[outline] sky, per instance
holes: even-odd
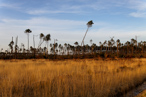
[[[124,43],[127,41],[129,41],[137,35],[138,42],[142,41],[146,41],[146,0],[0,0],[0,37],[1,35],[0,42],[0,48],[9,49],[8,45],[14,36],[14,43],[16,38],[18,35],[18,47],[23,43],[27,49],[27,35],[23,32],[27,29],[31,29],[33,33],[30,33],[30,46],[33,46],[33,35],[38,35],[42,32],[44,35],[51,34],[51,41],[48,43],[54,43],[54,39],[57,39],[58,44],[71,43],[73,46],[76,41],[80,44],[87,29],[87,25],[86,25],[88,21],[93,20],[94,23],[91,28],[90,27],[84,42],[86,44],[90,44],[90,40],[91,40],[98,45],[100,41],[103,42],[111,39],[109,38],[114,36],[114,40],[120,39],[121,42]],[[35,36],[36,46],[38,45],[39,41],[39,36]]]

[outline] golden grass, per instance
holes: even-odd
[[[138,95],[134,97],[146,97],[146,90],[144,91]]]
[[[85,59],[81,60],[73,60],[57,61],[53,61],[42,59],[38,60],[10,60],[4,61],[6,60],[0,60],[0,97],[107,97],[115,95],[118,92],[123,92],[133,86],[142,82],[146,77],[146,59],[142,59],[122,60],[109,60],[105,61],[101,60],[89,60]]]

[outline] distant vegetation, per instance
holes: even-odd
[[[18,37],[16,38],[16,42],[13,41],[13,36],[12,39],[8,45],[10,49],[9,51],[7,50],[3,52],[3,49],[1,48],[0,58],[3,59],[11,59],[15,58],[19,59],[26,58],[44,58],[55,59],[53,58],[61,59],[84,58],[127,58],[138,57],[138,58],[142,57],[146,57],[146,41],[137,42],[137,39],[132,38],[131,40],[121,44],[120,39],[114,40],[114,37],[111,37],[111,39],[103,41],[104,42],[94,43],[93,42],[91,38],[90,43],[91,44],[84,44],[84,40],[89,28],[92,27],[92,24],[95,24],[91,21],[90,20],[87,24],[87,30],[85,34],[81,43],[81,45],[76,41],[73,45],[66,43],[64,45],[60,44],[57,43],[57,39],[54,39],[54,43],[50,43],[50,45],[49,46],[49,42],[51,39],[51,35],[49,34],[45,35],[42,33],[41,32],[39,36],[40,40],[38,44],[38,47],[36,47],[35,38],[36,35],[33,35],[33,46],[29,46],[29,34],[33,32],[29,29],[25,29],[27,30],[23,31],[27,34],[28,38],[28,45],[26,50],[26,46],[22,43],[20,48],[17,43],[18,41]],[[42,44],[45,43],[45,47],[42,47]]]

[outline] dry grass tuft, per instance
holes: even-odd
[[[146,59],[121,60],[110,60],[106,61],[100,60],[74,60],[56,61],[52,61],[43,59],[41,60],[11,60],[7,61],[3,60],[0,61],[0,97],[106,97],[115,95],[119,92],[123,93],[130,88],[142,82],[146,77],[146,65],[145,63]]]

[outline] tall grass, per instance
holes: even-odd
[[[81,60],[74,60],[56,61],[52,61],[43,59],[41,60],[11,60],[7,61],[1,60],[0,63],[0,97],[106,97],[113,96],[120,92],[123,93],[130,88],[142,82],[146,77],[146,59],[120,60],[89,60],[85,59]]]

